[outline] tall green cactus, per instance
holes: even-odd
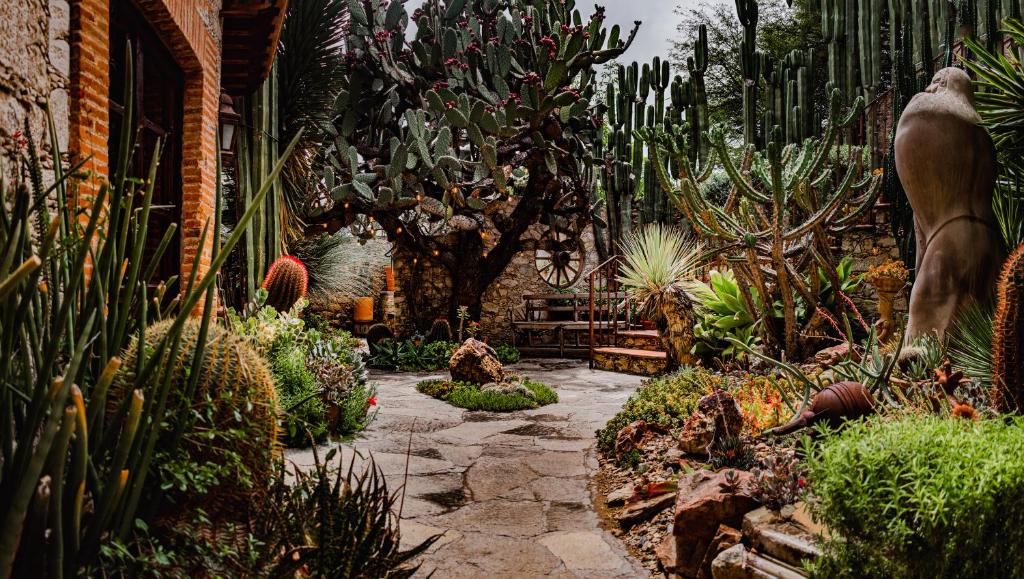
[[[743,80],[743,111],[744,143],[749,145],[757,143],[757,106],[758,82],[760,75],[760,58],[756,46],[756,30],[759,12],[757,0],[735,0],[738,19],[743,28],[743,38],[740,44],[740,61]]]
[[[748,173],[733,162],[725,128],[716,125],[708,135],[715,156],[735,186],[724,208],[707,198],[699,185],[710,171],[697,172],[687,160],[677,137],[658,129],[641,131],[660,169],[663,150],[683,168],[677,180],[662,169],[657,173],[664,188],[668,191],[697,233],[712,244],[717,255],[728,261],[737,274],[749,310],[758,312],[763,321],[768,344],[793,356],[801,356],[802,335],[822,320],[814,312],[818,303],[820,272],[833,279],[837,261],[831,256],[829,236],[850,229],[874,204],[880,190],[881,176],[870,173],[855,148],[845,160],[830,155],[838,134],[855,121],[865,107],[862,97],[855,100],[849,113],[841,117],[841,91],[833,89],[830,100],[830,113],[824,136],[820,140],[808,139],[801,145],[784,145],[781,127],[774,127],[765,150],[755,153]],[[782,301],[785,328],[781,337],[771,328],[775,297]],[[796,295],[812,313],[806,321],[798,321]],[[834,287],[839,287],[838,280],[830,279]]]

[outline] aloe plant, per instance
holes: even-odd
[[[149,288],[163,251],[173,239],[174,227],[168,229],[151,255],[146,253],[158,153],[150,162],[147,180],[129,176],[129,155],[134,149],[132,123],[124,122],[115,173],[92,196],[70,197],[82,163],[65,169],[57,162],[51,185],[44,185],[42,168],[33,148],[24,161],[33,176],[31,188],[19,183],[13,191],[0,188],[0,355],[0,456],[0,577],[46,574],[50,577],[72,576],[95,560],[103,543],[127,538],[160,500],[147,483],[157,445],[172,413],[195,392],[198,373],[190,377],[184,392],[171,392],[172,376],[163,361],[180,353],[182,327],[201,305],[204,313],[194,351],[184,353],[200,363],[214,305],[215,274],[239,239],[283,164],[279,162],[253,199],[234,233],[221,243],[216,222],[212,242],[204,233],[199,244],[213,243],[213,259],[207,272],[199,276],[199,263],[194,263],[188,280],[164,280],[153,293]],[[121,354],[133,334],[144,334],[149,323],[160,316],[173,320],[164,338],[138,354],[134,383],[125,388],[132,394],[112,408],[106,394],[121,366]],[[54,159],[61,158],[53,118],[48,125]],[[172,439],[180,440],[188,420],[176,420]],[[132,97],[125,88],[125,119],[133,118]],[[127,88],[132,86],[131,48],[126,50]],[[171,291],[178,294],[170,305],[164,306]],[[80,216],[77,204],[89,205]]]

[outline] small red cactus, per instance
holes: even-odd
[[[306,296],[308,285],[308,274],[306,266],[297,258],[293,256],[282,256],[273,262],[269,269],[261,287],[266,290],[268,294],[266,304],[280,311],[288,311],[301,299]]]
[[[1018,411],[1024,403],[1024,343],[1024,263],[1024,245],[1020,245],[1009,257],[1002,271],[998,284],[998,300],[993,326],[992,361],[993,377],[993,402],[996,409],[1001,412]]]

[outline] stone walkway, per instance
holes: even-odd
[[[411,434],[411,452],[401,526],[403,543],[414,543],[439,532],[445,535],[424,559],[418,576],[451,577],[601,577],[648,577],[648,573],[628,555],[616,538],[601,528],[593,503],[590,478],[597,468],[594,432],[615,414],[640,382],[640,378],[588,369],[585,362],[557,360],[529,360],[514,366],[516,372],[551,385],[558,391],[560,402],[534,410],[506,414],[464,411],[416,392],[416,382],[441,375],[405,374],[377,374],[379,414],[363,438],[342,449],[346,466],[353,453],[352,446],[363,454],[372,454],[394,490],[403,483]],[[300,465],[312,463],[312,451],[291,452],[287,457]]]

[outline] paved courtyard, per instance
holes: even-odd
[[[363,438],[345,447],[342,460],[349,461],[355,448],[360,454],[372,454],[393,489],[399,489],[409,469],[401,523],[403,543],[414,543],[434,534],[445,533],[424,559],[418,576],[451,577],[645,577],[649,575],[624,549],[615,537],[603,529],[593,506],[590,478],[597,468],[594,431],[610,420],[641,381],[636,377],[588,369],[585,362],[558,360],[526,360],[512,367],[515,371],[555,387],[560,402],[534,410],[511,413],[468,412],[416,392],[416,382],[442,374],[377,374],[379,415]],[[312,451],[293,451],[287,456],[299,465],[312,463]]]

